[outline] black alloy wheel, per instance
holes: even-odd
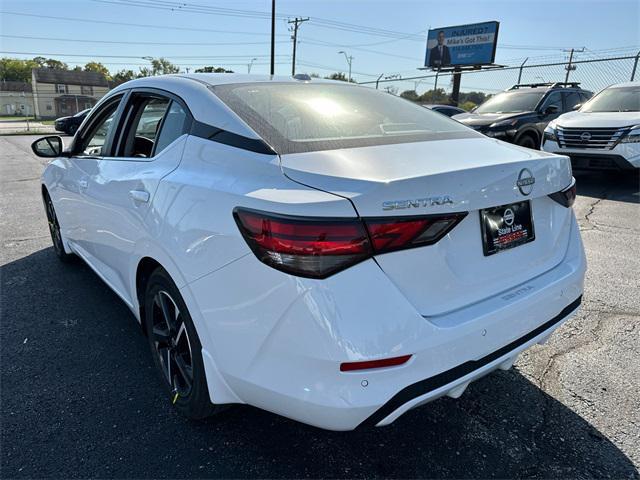
[[[175,285],[168,273],[159,266],[150,276],[146,284],[144,299],[143,320],[155,366],[159,372],[170,402],[178,412],[190,419],[203,419],[226,409],[227,405],[214,405],[211,400],[207,381],[202,353],[202,347],[197,331],[179,290]]]
[[[48,193],[45,192],[43,197],[49,230],[53,245],[54,251],[59,259],[63,262],[68,262],[73,258],[73,254],[67,254],[65,251],[60,230],[60,226],[58,220],[52,201]]]

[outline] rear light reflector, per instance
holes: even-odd
[[[550,198],[567,208],[571,207],[574,203],[577,195],[576,182],[575,178],[572,178],[572,182],[570,186],[558,192],[549,195]]]
[[[381,218],[373,219],[343,218],[335,219],[316,217],[311,218],[280,215],[236,207],[234,211],[234,218],[246,242],[260,261],[274,268],[294,275],[311,278],[324,278],[375,255],[398,250],[433,244],[439,240],[467,215],[466,211],[462,213],[403,218]]]
[[[408,355],[376,360],[353,362],[340,363],[340,371],[344,372],[349,371],[365,370],[372,369],[389,367],[401,365],[405,363],[410,359],[412,355]]]

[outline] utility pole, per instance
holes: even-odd
[[[577,50],[573,48],[571,48],[570,53],[568,65],[565,68],[567,71],[565,78],[565,84],[569,83],[568,82],[569,76],[571,71],[576,69],[576,65],[572,65],[573,56],[574,54],[574,50],[580,53],[585,51],[584,47],[579,50]]]
[[[349,55],[344,51],[339,51],[338,53],[344,54],[345,57],[348,64],[348,82],[351,82],[352,60],[353,62],[354,57],[350,55]]]
[[[299,18],[297,17],[293,20],[289,20],[288,23],[294,26],[290,28],[293,32],[292,38],[293,42],[292,65],[292,76],[295,76],[296,57],[297,37],[298,29],[301,24],[309,20],[309,17],[303,18]]]
[[[270,75],[275,75],[275,9],[276,7],[275,0],[272,0],[271,31],[271,48],[270,71]]]

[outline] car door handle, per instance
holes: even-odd
[[[131,190],[129,193],[130,198],[134,200],[135,202],[146,203],[150,200],[150,196],[149,192],[142,190]]]

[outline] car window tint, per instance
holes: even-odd
[[[560,92],[551,92],[545,100],[542,108],[542,112],[551,106],[556,106],[559,112],[563,111],[562,101],[562,97]]]
[[[578,92],[574,91],[570,91],[572,92],[566,92],[564,93],[565,97],[565,111],[572,111],[574,106],[582,102],[581,98]]]
[[[187,116],[185,111],[180,104],[174,101],[168,111],[165,118],[160,132],[156,142],[155,154],[157,154],[185,132],[185,124]]]
[[[441,114],[404,99],[374,89],[334,83],[265,83],[219,85],[211,88],[218,97],[237,114],[272,147],[281,154],[412,142],[446,138],[464,138],[474,135],[465,127]]]
[[[169,105],[170,100],[166,98],[139,96],[135,96],[132,100],[130,105],[128,125],[124,138],[125,138],[124,149],[122,156],[127,157],[148,158],[152,156],[161,121]]]
[[[83,143],[83,146],[81,150],[81,155],[94,156],[102,156],[108,154],[105,150],[106,141],[112,128],[114,127],[114,120],[119,102],[115,102],[106,109],[102,118],[93,128]]]

